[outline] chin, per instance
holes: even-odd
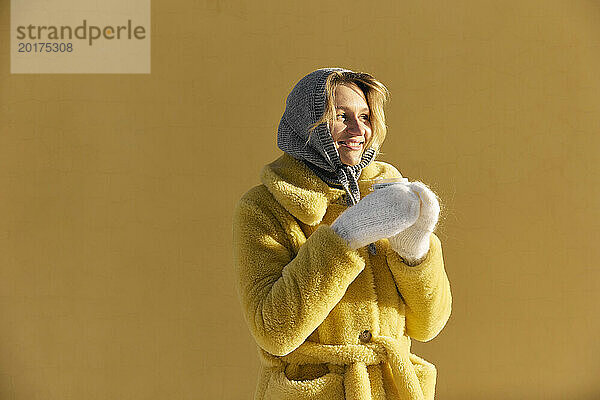
[[[340,159],[342,163],[349,166],[353,166],[359,164],[361,160],[360,158],[358,159],[351,159],[343,158],[345,159]]]
[[[362,159],[363,151],[345,151],[345,149],[340,150],[338,147],[338,153],[340,157],[340,161],[345,165],[353,166],[358,164],[360,163]]]

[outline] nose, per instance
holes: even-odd
[[[354,116],[348,117],[346,123],[346,131],[354,136],[364,136],[365,132],[365,127],[357,117],[355,114]]]

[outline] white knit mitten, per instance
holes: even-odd
[[[434,229],[438,221],[440,210],[439,203],[436,196],[426,185],[421,182],[411,182],[407,186],[418,194],[420,199],[420,215],[414,224],[397,234],[389,238],[389,242],[392,249],[398,253],[405,261],[409,265],[416,265],[423,261],[429,250],[429,244],[430,236]]]
[[[366,196],[357,203],[342,213],[333,223],[331,227],[337,234],[344,238],[351,248],[357,249],[381,239],[393,236],[415,223],[419,214],[419,197],[406,185],[393,185],[376,190]]]

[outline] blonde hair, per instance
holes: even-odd
[[[309,128],[309,135],[321,124],[326,124],[330,127],[332,126],[336,116],[335,101],[335,91],[338,86],[344,84],[355,84],[361,89],[365,96],[370,112],[370,118],[372,132],[372,136],[368,143],[365,144],[365,149],[372,147],[378,151],[385,138],[387,132],[387,128],[385,122],[385,116],[383,108],[384,104],[389,98],[389,92],[385,85],[376,79],[370,74],[362,72],[334,71],[327,78],[325,87],[326,97],[326,105],[325,110],[320,119]]]

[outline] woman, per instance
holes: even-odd
[[[410,353],[410,340],[429,341],[439,333],[449,318],[451,307],[450,286],[444,269],[440,241],[433,232],[440,210],[436,196],[421,182],[392,184],[369,193],[371,185],[379,179],[402,177],[393,165],[373,160],[386,134],[383,106],[388,94],[385,86],[368,74],[337,68],[316,70],[300,80],[287,98],[286,108],[278,128],[278,146],[285,153],[262,170],[262,184],[249,190],[237,204],[234,219],[234,253],[238,289],[245,319],[259,347],[261,369],[254,399],[433,399],[436,376],[435,366]]]

